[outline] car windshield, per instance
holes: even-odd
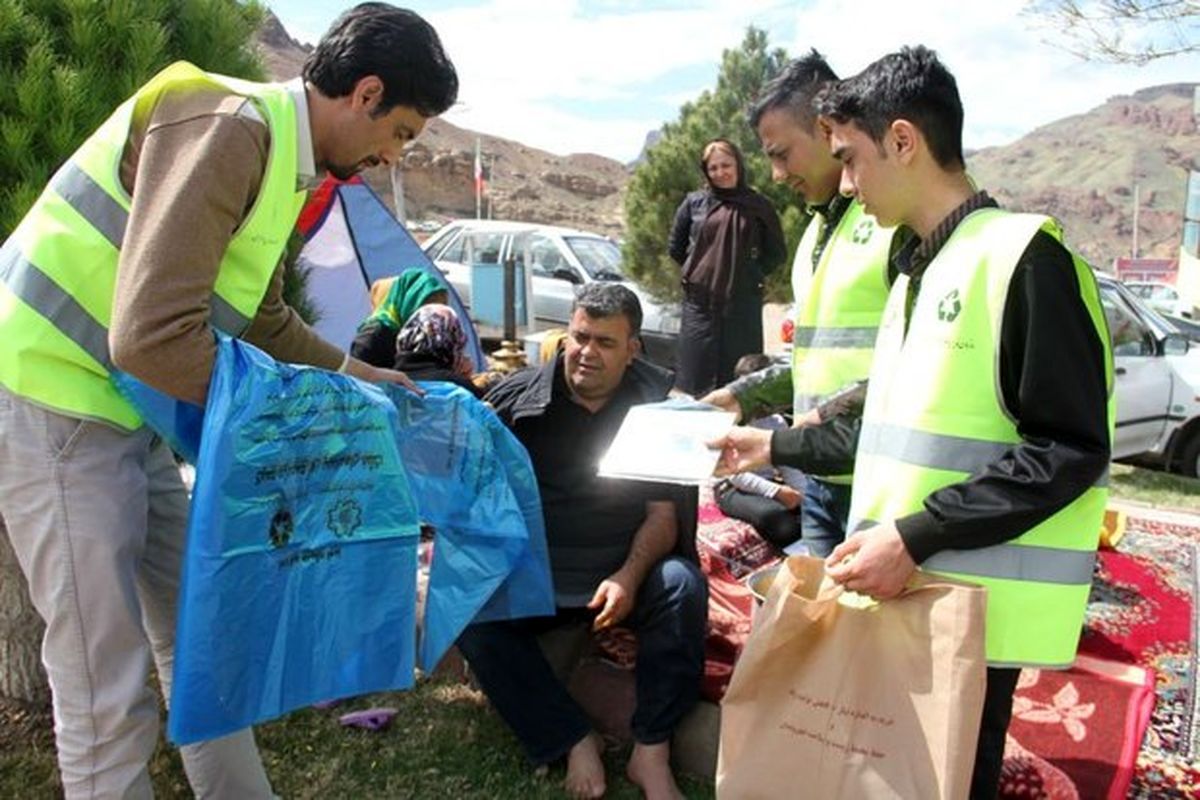
[[[568,236],[563,239],[593,280],[624,280],[625,276],[620,269],[621,258],[620,249],[612,242],[606,239],[595,237]]]
[[[1132,304],[1138,311],[1150,324],[1155,330],[1155,334],[1160,337],[1168,333],[1175,333],[1180,332],[1178,327],[1159,313],[1151,306],[1145,302],[1141,302],[1141,298],[1127,286],[1121,286],[1121,290],[1116,287],[1120,284],[1108,284],[1114,292],[1120,293],[1123,288],[1126,293],[1126,297],[1131,299]],[[1105,284],[1101,284],[1101,289],[1105,288]]]

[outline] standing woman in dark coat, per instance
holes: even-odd
[[[763,351],[762,308],[762,287],[764,276],[785,260],[787,250],[778,216],[768,200],[746,186],[742,156],[737,147],[725,139],[714,139],[705,146],[700,164],[708,187],[689,194],[677,210],[669,242],[669,255],[682,266],[683,302],[675,387],[697,397],[734,379],[734,365],[742,356]]]

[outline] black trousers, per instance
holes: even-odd
[[[676,388],[696,397],[727,384],[734,378],[734,367],[741,356],[763,352],[762,301],[761,294],[745,294],[732,297],[724,307],[712,305],[685,288],[677,353]]]
[[[1019,668],[987,668],[986,689],[974,769],[971,783],[970,800],[994,800],[998,795],[1006,736],[1012,713],[1013,697],[1020,672]]]
[[[800,510],[790,510],[777,500],[763,496],[742,491],[728,484],[721,484],[716,493],[718,506],[726,516],[750,523],[762,537],[781,550],[801,537]]]

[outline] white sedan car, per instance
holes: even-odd
[[[1123,284],[1129,292],[1140,299],[1148,306],[1161,314],[1177,317],[1188,318],[1192,317],[1192,308],[1185,298],[1181,297],[1176,288],[1166,283],[1149,281],[1142,282],[1134,281],[1127,281]]]
[[[589,232],[556,226],[510,221],[460,219],[447,223],[421,247],[451,283],[469,308],[475,305],[471,298],[472,264],[501,264],[511,256],[519,268],[529,264],[529,273],[526,279],[532,293],[533,331],[566,326],[578,286],[597,281],[618,281],[624,283],[640,297],[643,313],[642,335],[647,356],[660,365],[673,369],[679,330],[680,313],[678,307],[659,304],[621,272],[621,249],[608,238]],[[495,332],[483,324],[480,329],[486,334]]]

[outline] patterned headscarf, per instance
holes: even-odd
[[[461,371],[467,359],[465,353],[468,340],[459,318],[451,307],[439,304],[429,304],[419,308],[400,330],[397,339],[397,351],[426,355],[442,366]]]
[[[407,269],[400,273],[394,281],[383,301],[364,323],[374,320],[391,329],[398,330],[430,296],[439,292],[445,292],[446,288],[439,279],[430,273],[420,269]]]

